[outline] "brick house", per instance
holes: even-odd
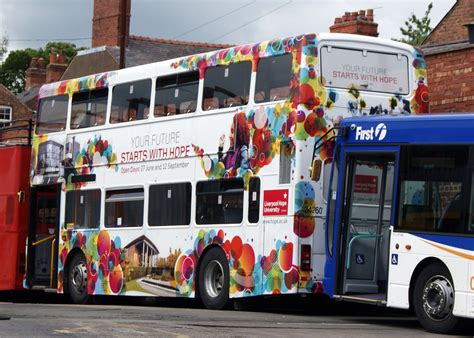
[[[16,127],[20,126],[28,127],[28,121],[32,116],[32,110],[24,104],[4,86],[0,84],[0,143],[20,143],[25,140],[16,137],[22,137],[27,136],[28,133],[26,129],[23,131],[17,131],[7,132],[2,130],[2,128],[11,126]]]
[[[458,0],[425,40],[421,46],[424,52],[427,65],[427,76],[429,87],[431,112],[435,113],[444,112],[474,112],[474,0]]]
[[[119,69],[120,57],[121,17],[121,0],[94,0],[92,27],[92,48],[78,53],[73,59],[64,73],[61,80],[79,77],[86,75]],[[232,45],[180,41],[129,35],[131,0],[126,0],[125,40],[126,44],[125,55],[125,68],[165,60],[182,56],[195,54],[230,47]]]

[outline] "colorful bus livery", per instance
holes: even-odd
[[[42,86],[37,125],[33,146],[31,177],[33,196],[56,196],[53,215],[48,220],[53,257],[50,280],[45,280],[35,269],[35,248],[28,247],[28,287],[56,287],[59,292],[69,293],[76,302],[84,302],[90,294],[153,295],[199,297],[207,308],[222,308],[229,298],[270,294],[321,292],[325,261],[324,228],[329,171],[332,161],[333,143],[326,143],[315,155],[321,169],[319,178],[311,179],[307,169],[312,164],[314,141],[347,116],[426,113],[427,90],[423,57],[414,49],[404,44],[359,36],[320,34],[308,34],[176,59]],[[39,222],[32,218],[31,233],[35,235]]]
[[[333,170],[326,236],[327,256],[324,286],[328,293],[336,298],[380,304],[395,308],[414,309],[422,325],[431,332],[449,332],[462,323],[472,330],[472,321],[464,322],[460,318],[474,318],[474,224],[473,137],[474,119],[472,114],[451,115],[351,118],[341,121],[335,152],[336,161]]]

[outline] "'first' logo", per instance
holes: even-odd
[[[382,141],[386,136],[387,132],[387,128],[385,124],[383,123],[379,123],[375,128],[375,130],[372,126],[370,129],[363,129],[363,127],[359,126],[356,127],[356,140],[362,140],[371,141],[375,140]]]

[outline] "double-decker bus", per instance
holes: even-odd
[[[340,299],[376,303],[394,308],[413,309],[422,325],[429,331],[443,333],[452,331],[459,325],[466,325],[474,333],[474,177],[474,115],[449,114],[420,116],[353,118],[343,120],[340,125],[335,147],[326,234],[327,254],[324,288],[329,295]]]
[[[31,121],[18,120],[13,123],[2,124],[0,128],[0,244],[0,259],[2,266],[0,273],[0,291],[24,290],[23,283],[25,272],[25,246],[28,228],[29,206],[29,174],[31,151],[31,136],[32,126]]]
[[[232,298],[274,294],[321,293],[326,258],[325,235],[326,196],[334,144],[326,141],[313,155],[314,143],[344,117],[366,115],[427,113],[428,95],[423,56],[414,48],[401,43],[354,35],[307,34],[241,46],[49,84],[41,88],[30,172],[32,207],[45,209],[42,213],[32,212],[28,253],[27,287],[32,288],[50,288],[70,295],[75,302],[84,303],[90,295],[144,295],[198,297],[207,308],[220,309]]]

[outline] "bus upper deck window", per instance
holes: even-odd
[[[71,129],[76,129],[95,126],[99,126],[105,124],[107,101],[108,93],[108,89],[99,89],[101,90],[96,90],[79,93],[74,94],[72,99],[71,120],[70,125]]]
[[[156,81],[156,92],[154,113],[155,117],[158,117],[195,112],[197,104],[199,81],[199,72],[197,71],[172,75],[158,78]]]
[[[56,132],[61,131],[65,129],[66,123],[68,104],[68,95],[61,95],[59,96],[49,97],[41,99],[39,106],[38,119],[36,129],[36,134],[44,134],[52,132]]]
[[[116,85],[113,90],[112,99],[112,104],[110,122],[113,123],[118,123],[146,119],[148,115],[150,105],[151,87],[151,80],[149,79]]]
[[[227,66],[219,66],[211,67],[206,70],[204,82],[204,92],[202,108],[204,110],[208,110],[246,105],[248,102],[250,85],[251,71],[252,64],[249,60],[229,65]]]
[[[258,63],[255,94],[255,102],[258,103],[282,100],[286,99],[290,93],[290,84],[292,73],[292,54],[285,54],[283,55],[265,58],[260,59]]]

